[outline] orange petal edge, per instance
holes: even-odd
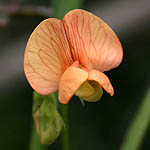
[[[99,83],[104,89],[104,90],[112,96],[114,95],[114,91],[113,86],[112,86],[110,81],[108,77],[103,73],[96,70],[93,70],[89,71],[88,81],[89,80],[93,80]]]

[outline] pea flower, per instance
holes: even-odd
[[[102,20],[96,16],[89,12],[80,9],[76,9],[67,13],[62,20],[62,21],[55,18],[50,18],[45,20],[38,25],[31,35],[28,41],[26,48],[24,59],[24,68],[26,77],[30,84],[33,89],[39,93],[43,95],[47,95],[59,90],[59,94],[58,98],[61,103],[67,104],[71,98],[74,94],[82,98],[87,101],[92,102],[98,101],[101,97],[103,93],[103,89],[112,96],[114,95],[114,90],[111,84],[109,78],[102,72],[115,68],[120,65],[123,57],[123,52],[121,44],[118,38],[111,28]]]

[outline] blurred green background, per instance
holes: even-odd
[[[150,0],[135,0],[131,1],[117,0],[84,0],[82,8],[92,12],[103,19],[105,21],[112,27],[118,36],[122,44],[124,51],[124,58],[122,64],[117,68],[106,73],[110,79],[115,90],[115,96],[110,97],[106,92],[100,101],[96,103],[86,103],[84,108],[78,98],[74,96],[69,105],[69,117],[71,150],[119,150],[127,129],[136,114],[136,113],[149,86],[150,72]],[[25,47],[30,34],[39,23],[44,19],[53,16],[53,9],[50,1],[46,0],[1,0],[0,3],[0,150],[28,150],[29,146],[31,125],[32,123],[32,90],[25,78],[23,67],[23,60]],[[150,150],[150,132],[148,128],[145,135],[139,150]],[[61,135],[54,144],[48,147],[49,150],[53,150],[60,149]]]

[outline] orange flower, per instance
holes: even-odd
[[[34,90],[43,95],[47,95],[59,90],[59,101],[65,104],[69,101],[74,94],[75,94],[88,101],[97,101],[102,95],[102,88],[113,97],[114,91],[109,79],[103,72],[111,69],[117,67],[121,63],[123,56],[123,52],[122,47],[119,40],[116,35],[110,27],[102,20],[91,13],[80,9],[76,9],[71,11],[65,15],[62,21],[54,18],[47,19],[40,23],[33,32],[30,37],[28,41],[25,53],[24,62],[24,66],[25,74],[30,84]]]

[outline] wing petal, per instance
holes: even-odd
[[[88,80],[93,80],[100,84],[104,89],[104,90],[110,94],[112,97],[114,94],[114,90],[108,77],[103,73],[96,70],[91,70],[90,72],[89,70],[89,75]]]
[[[71,66],[71,67],[68,68],[64,73],[61,78],[59,88],[59,101],[64,104],[67,104],[71,98],[75,93],[84,81],[86,81],[88,77],[88,72],[85,71],[79,68]]]

